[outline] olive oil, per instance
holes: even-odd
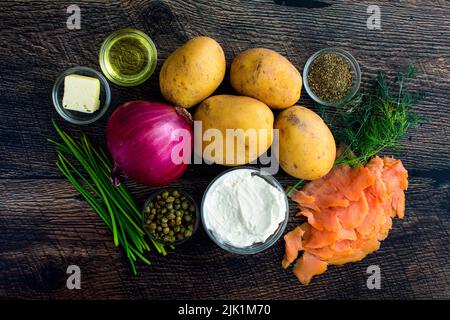
[[[140,84],[147,80],[153,72],[156,66],[156,62],[157,58],[156,49],[151,39],[141,31],[133,29],[124,29],[115,32],[106,39],[102,46],[100,53],[100,64],[103,72],[109,80],[117,84],[125,86],[132,86]]]

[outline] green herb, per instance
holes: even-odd
[[[352,80],[353,78],[350,65],[343,57],[335,53],[325,53],[316,58],[312,63],[308,73],[308,84],[314,94],[320,99],[324,101],[330,102],[342,100],[347,94],[352,85]]]
[[[337,109],[333,119],[326,111],[326,106],[319,106],[319,111],[332,130],[337,140],[344,144],[345,148],[334,164],[348,164],[352,166],[357,166],[367,163],[371,158],[385,149],[398,149],[399,142],[405,135],[408,129],[419,124],[423,118],[411,112],[410,107],[418,102],[422,96],[418,93],[411,93],[405,88],[414,78],[416,71],[412,65],[405,70],[399,72],[396,79],[396,84],[392,89],[388,82],[385,73],[379,73],[375,90],[374,92],[361,94],[350,101],[344,101]],[[391,89],[397,90],[391,92]]]
[[[145,222],[144,226],[153,237],[166,243],[172,243],[183,240],[192,236],[195,227],[196,211],[195,205],[184,195],[180,192],[176,190],[170,192],[166,191],[156,195],[148,204],[144,210],[145,214]]]
[[[83,133],[79,139],[73,138],[59,128],[52,118],[53,125],[62,140],[61,143],[48,139],[52,143],[56,145],[57,159],[56,165],[74,187],[97,213],[112,232],[115,246],[121,245],[124,249],[129,260],[134,274],[137,274],[135,263],[138,258],[146,264],[150,265],[150,261],[144,257],[145,252],[151,251],[146,239],[144,231],[141,226],[142,216],[130,194],[124,185],[114,186],[110,180],[110,174],[111,164],[108,158],[101,149],[95,149]],[[159,253],[166,255],[164,245],[151,240],[153,245]]]
[[[306,180],[302,179],[300,180],[293,186],[289,188],[286,192],[287,195],[291,195],[289,194],[303,183]]]

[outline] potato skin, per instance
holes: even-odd
[[[271,146],[273,139],[273,127],[274,117],[272,112],[268,106],[257,100],[249,97],[229,95],[217,95],[210,97],[202,102],[194,113],[193,119],[196,121],[202,121],[202,132],[195,132],[195,134],[200,134],[203,136],[206,130],[213,128],[217,129],[221,132],[223,139],[223,149],[215,153],[214,157],[209,157],[203,154],[206,147],[212,143],[212,141],[204,141],[199,137],[195,137],[198,141],[202,141],[202,153],[204,160],[228,166],[232,166],[246,164],[255,160]],[[234,158],[227,162],[226,155],[226,129],[241,129],[245,131],[248,129],[256,129],[257,139],[256,137],[257,144],[252,153],[252,148],[248,147],[249,139],[245,138],[245,146],[240,145],[245,151],[245,155],[242,160],[237,158],[238,140],[234,137]],[[263,133],[257,129],[267,129]],[[265,136],[260,138],[260,134]]]
[[[263,102],[273,109],[283,109],[292,106],[299,100],[302,86],[302,78],[300,73],[290,61],[273,50],[261,48],[253,48],[245,51],[236,56],[232,62],[230,76],[231,85],[239,94],[249,96],[257,99]]]
[[[336,156],[336,146],[334,138],[328,127],[319,115],[309,109],[299,106],[294,106],[280,112],[275,121],[274,128],[279,130],[279,152],[278,159],[283,170],[290,175],[300,179],[311,180],[317,179],[325,175],[332,169]]]
[[[201,102],[213,93],[223,80],[225,74],[226,66],[225,56],[222,47],[214,39],[207,37],[197,37],[191,39],[182,46],[175,50],[165,61],[162,67],[159,78],[160,82],[160,90],[165,99],[177,105],[185,108],[189,108]]]

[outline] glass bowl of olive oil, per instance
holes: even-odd
[[[105,76],[112,82],[118,85],[125,86],[136,86],[146,81],[152,74],[156,68],[157,60],[157,50],[152,40],[143,32],[139,30],[130,28],[126,28],[113,32],[103,43],[100,50],[99,59],[101,69]]]

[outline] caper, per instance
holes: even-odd
[[[147,205],[144,209],[145,224],[146,230],[148,230],[159,240],[170,243],[192,236],[194,230],[195,218],[194,214],[196,210],[195,204],[192,202],[178,190],[174,190],[170,191],[165,191],[157,195],[152,202]]]

